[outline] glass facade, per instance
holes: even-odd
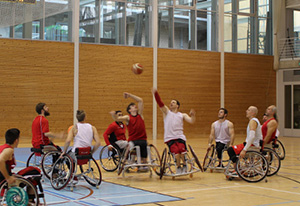
[[[79,15],[79,42],[152,47],[152,0],[80,0]],[[158,22],[158,48],[167,48],[218,51],[218,31],[219,19],[218,15],[219,5],[219,0],[157,0]],[[70,0],[37,0],[35,4],[29,4],[5,2],[0,2],[1,6],[0,19],[0,38],[15,38],[34,39],[58,41],[72,41],[72,35],[73,7],[74,1]],[[224,46],[225,52],[234,52],[260,54],[272,54],[272,17],[271,12],[272,4],[272,0],[224,0]],[[6,10],[11,11],[7,13],[2,12]]]

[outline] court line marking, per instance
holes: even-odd
[[[213,190],[226,189],[233,188],[246,187],[246,185],[239,185],[235,186],[222,187],[206,188],[199,189],[189,190],[180,190],[167,192],[170,193],[175,193],[190,192],[202,191],[209,190]]]
[[[291,194],[300,195],[300,193],[287,191],[283,190],[280,190],[266,187],[262,187],[250,185],[247,185],[247,187],[260,188],[258,189],[270,190],[278,192],[282,192]]]

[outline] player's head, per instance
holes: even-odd
[[[177,108],[177,111],[180,107],[180,102],[178,100],[174,99],[172,100],[171,100],[170,104],[169,108],[170,106],[170,110],[176,110]]]
[[[246,111],[246,117],[248,118],[252,117],[256,117],[256,116],[258,112],[258,111],[257,107],[253,106],[250,106]]]
[[[50,115],[48,105],[47,107],[46,103],[43,103],[41,102],[37,104],[36,107],[36,111],[40,116],[40,114],[44,114],[44,116],[48,116]]]
[[[264,113],[262,121],[264,122],[267,121],[268,117],[269,116],[265,113]]]
[[[218,113],[218,117],[219,119],[223,119],[227,117],[228,113],[228,110],[224,108],[220,108]]]
[[[116,112],[115,110],[115,115],[118,116],[123,116],[122,111],[118,110]]]
[[[84,110],[77,110],[76,117],[78,121],[79,122],[83,122],[85,120],[86,114]]]
[[[264,114],[266,114],[268,118],[272,118],[273,116],[277,121],[277,109],[275,105],[271,105],[266,109],[266,113]]]
[[[16,128],[12,128],[12,129],[7,130],[5,134],[6,144],[13,145],[15,143],[16,143],[15,147],[17,147],[19,142],[18,143],[20,135],[20,130]]]
[[[127,107],[126,111],[130,114],[131,114],[137,111],[138,109],[135,103],[130,103]]]

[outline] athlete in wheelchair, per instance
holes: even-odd
[[[5,135],[6,143],[0,147],[0,193],[1,198],[0,203],[2,205],[22,206],[27,205],[40,205],[40,199],[41,197],[45,206],[46,202],[44,196],[43,189],[41,183],[41,178],[42,176],[39,169],[31,166],[24,169],[20,171],[16,174],[12,174],[12,170],[16,164],[14,156],[14,148],[17,148],[19,141],[20,131],[14,128],[8,130]]]
[[[119,165],[120,159],[122,156],[128,145],[125,134],[126,132],[126,127],[123,123],[122,121],[113,121],[115,122],[111,123],[104,133],[103,136],[106,143],[106,146],[102,147],[101,151],[100,152],[100,163],[103,169],[109,172],[113,172],[117,169]],[[123,116],[122,112],[120,110],[116,111],[114,115],[119,116]]]
[[[228,111],[224,108],[220,108],[218,112],[218,118],[220,119],[212,123],[211,127],[211,131],[209,139],[209,143],[206,155],[205,155],[203,163],[203,168],[205,172],[208,168],[212,171],[211,172],[216,169],[219,169],[224,170],[227,164],[228,164],[229,158],[227,158],[226,153],[224,154],[228,147],[232,146],[234,141],[234,130],[233,123],[228,120],[227,119]],[[216,145],[212,144],[214,139],[215,139]]]
[[[163,114],[164,122],[164,141],[169,147],[168,153],[166,148],[163,152],[161,164],[160,178],[165,175],[175,177],[175,176],[188,175],[198,171],[202,170],[201,164],[198,159],[190,145],[189,147],[193,157],[191,159],[187,153],[186,138],[183,132],[183,121],[193,124],[196,120],[196,113],[192,108],[190,112],[190,117],[188,114],[179,112],[180,104],[178,100],[172,99],[168,108],[161,99],[156,88],[152,88],[152,93],[159,107]],[[194,162],[196,162],[198,168],[194,166]]]
[[[77,184],[79,179],[84,178],[89,184],[98,188],[101,183],[102,179],[101,172],[98,164],[92,155],[97,150],[100,145],[99,135],[98,137],[97,129],[89,123],[85,123],[85,119],[86,113],[82,110],[78,110],[76,115],[78,122],[69,132],[64,146],[64,150],[60,157],[55,163],[52,170],[51,177],[50,181],[53,188],[57,190],[60,190],[64,188],[69,184],[71,191],[73,191],[74,184]],[[73,148],[68,152],[68,148],[72,140],[74,141]],[[92,150],[91,147],[94,139],[95,143]],[[80,169],[80,173],[78,169],[78,165]]]

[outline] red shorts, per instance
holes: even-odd
[[[236,155],[239,155],[241,151],[242,151],[245,146],[243,143],[242,144],[236,145],[232,147]]]
[[[181,154],[186,152],[187,151],[186,148],[185,144],[180,142],[175,141],[169,148],[171,153],[176,154]]]

